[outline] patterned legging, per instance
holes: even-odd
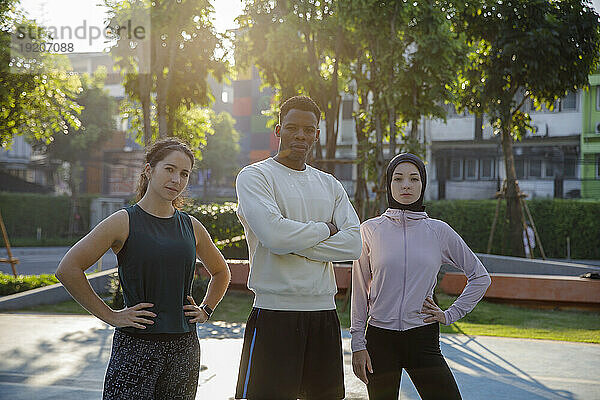
[[[117,330],[114,334],[111,357],[108,366],[104,383],[103,400],[128,399],[157,399],[194,399],[196,394],[200,362],[200,349],[196,331],[172,340],[148,340],[131,336]]]

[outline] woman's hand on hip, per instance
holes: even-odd
[[[368,384],[368,380],[366,372],[367,371],[372,374],[373,372],[371,361],[370,357],[367,350],[360,350],[352,353],[352,363],[353,371],[356,377],[366,384]]]
[[[439,322],[445,325],[446,324],[446,320],[444,312],[433,300],[431,297],[427,297],[423,305],[422,313],[432,315],[424,319],[424,322],[429,323],[435,322]]]
[[[111,319],[110,324],[116,327],[132,327],[142,329],[146,329],[145,325],[152,325],[155,321],[143,317],[149,317],[153,318],[157,315],[151,311],[144,309],[155,306],[151,303],[140,303],[130,307],[117,311],[113,311],[113,315]]]
[[[184,305],[184,313],[186,317],[194,317],[188,322],[193,323],[203,323],[207,321],[209,317],[204,310],[197,305],[194,300],[193,297],[188,295],[187,298],[192,304]]]

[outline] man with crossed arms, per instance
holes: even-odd
[[[344,379],[340,329],[334,298],[337,291],[332,262],[358,259],[361,253],[360,222],[340,182],[332,176],[306,164],[306,160],[319,136],[318,127],[321,111],[311,98],[296,95],[280,105],[279,123],[275,128],[275,134],[280,140],[278,152],[274,157],[246,166],[238,175],[236,185],[239,204],[237,214],[244,228],[249,249],[250,271],[248,286],[255,294],[254,304],[246,328],[236,391],[236,399],[344,399]]]

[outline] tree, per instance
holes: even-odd
[[[214,132],[206,137],[206,144],[202,151],[202,158],[198,166],[203,170],[204,178],[204,194],[207,195],[209,185],[222,184],[224,179],[229,176],[234,176],[239,168],[238,156],[240,152],[239,139],[239,134],[234,128],[235,121],[229,113],[225,112],[218,114],[211,112],[211,124]]]
[[[38,147],[42,147],[51,159],[60,160],[69,163],[68,183],[71,193],[72,212],[71,212],[69,232],[71,234],[85,230],[88,226],[84,226],[79,209],[79,197],[82,180],[83,165],[89,160],[93,150],[113,135],[115,128],[114,117],[116,109],[114,100],[103,87],[106,76],[106,71],[105,67],[100,67],[91,77],[86,74],[81,76],[82,90],[75,100],[82,108],[80,117],[81,125],[79,130],[66,133],[60,133],[55,135],[53,140],[50,144],[38,143]]]
[[[552,1],[542,0],[511,0],[505,1],[482,0],[468,3],[463,9],[457,10],[455,22],[458,30],[465,34],[472,51],[469,55],[469,63],[458,75],[457,93],[459,110],[466,109],[479,115],[485,113],[501,138],[506,174],[506,189],[507,213],[509,224],[509,247],[512,255],[524,256],[522,233],[525,221],[519,198],[519,191],[514,164],[513,141],[519,140],[530,127],[530,117],[523,109],[523,105],[531,98],[538,106],[544,102],[550,109],[554,102],[565,95],[567,91],[575,91],[588,85],[588,75],[598,65],[600,50],[600,34],[598,16],[592,9],[589,2],[577,0]]]
[[[278,90],[277,100],[284,100],[298,93],[303,93],[314,99],[324,113],[325,129],[325,159],[329,160],[322,167],[332,173],[334,165],[330,161],[336,158],[336,149],[339,124],[338,120],[341,102],[340,94],[348,82],[342,71],[341,66],[349,51],[345,42],[345,30],[339,18],[338,8],[339,2],[334,0],[312,1],[289,0],[285,1],[255,0],[247,2],[243,15],[239,17],[240,25],[240,33],[236,40],[236,61],[242,69],[257,64],[265,82]],[[322,159],[324,155],[319,141],[315,147],[316,159]]]
[[[419,3],[368,1],[344,1],[340,7],[342,17],[349,31],[348,37],[356,52],[350,67],[354,81],[354,90],[358,99],[359,109],[356,115],[357,138],[359,142],[359,162],[358,203],[364,204],[368,196],[360,162],[368,163],[370,179],[376,182],[377,192],[374,210],[359,210],[367,214],[380,213],[385,207],[385,176],[386,162],[396,154],[398,133],[410,124],[411,129],[408,135],[402,132],[402,149],[424,155],[424,145],[420,143],[417,135],[419,122],[422,117],[445,118],[445,111],[442,105],[451,99],[450,85],[454,79],[464,52],[463,48],[447,19],[447,11],[441,3]],[[389,143],[387,157],[384,153],[384,141],[387,137]]]
[[[147,1],[127,2],[106,0],[106,4],[112,9],[111,26],[115,27],[124,26],[124,21],[144,13],[148,14],[151,28],[146,39],[140,41],[123,34],[118,38],[117,44],[111,51],[124,76],[126,92],[132,101],[141,104],[141,108],[129,105],[128,110],[140,129],[138,139],[148,146],[154,137],[179,136],[177,119],[195,106],[207,106],[214,100],[207,82],[208,74],[220,81],[228,67],[224,54],[218,59],[214,51],[222,46],[220,38],[215,32],[209,15],[214,11],[209,0]],[[153,118],[158,122],[153,126]]]
[[[80,85],[78,77],[68,73],[69,65],[65,57],[49,55],[42,53],[25,53],[14,43],[44,43],[49,36],[33,21],[27,19],[17,8],[18,2],[14,0],[0,0],[0,146],[4,148],[10,146],[15,135],[24,135],[30,141],[42,140],[46,142],[52,141],[54,135],[59,132],[69,132],[77,129],[80,123],[78,116],[80,108],[74,100],[77,95]],[[23,37],[21,41],[16,40],[18,26],[26,32],[36,32],[34,37]]]

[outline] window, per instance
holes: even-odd
[[[470,180],[477,179],[477,160],[475,159],[468,159],[466,160],[465,161],[465,178]]]
[[[494,160],[492,159],[481,159],[480,161],[479,174],[481,179],[493,179],[495,174],[494,173]]]
[[[515,167],[517,179],[521,179],[525,177],[525,160],[521,159],[517,159],[516,161],[515,159]]]
[[[596,110],[599,111],[600,111],[600,86],[595,86],[596,94]]]
[[[529,177],[541,178],[542,172],[542,160],[531,159],[533,160],[529,160]]]
[[[467,110],[465,110],[461,113],[458,113],[455,106],[452,104],[448,103],[443,105],[446,111],[447,115],[447,117],[455,117],[468,116],[469,114]]]
[[[353,100],[343,100],[342,103],[342,119],[346,120],[351,119],[354,117],[352,116],[353,110]]]
[[[529,107],[530,113],[535,112],[537,111],[535,105],[534,101],[532,98],[529,102]]]
[[[353,165],[351,164],[336,164],[335,167],[335,174],[334,174],[337,179],[341,181],[351,181],[352,179]]]
[[[546,161],[545,164],[545,177],[554,177],[554,169],[553,165],[550,161]]]
[[[600,156],[598,156],[596,160],[596,179],[600,179]]]
[[[551,110],[547,107],[549,107],[546,103],[542,103],[540,110],[536,109],[534,102],[534,100],[530,100],[530,105],[529,103],[530,111],[531,112],[556,112],[559,110],[560,104],[560,100],[555,101],[552,105],[552,110]]]
[[[222,91],[221,96],[221,101],[224,103],[228,103],[229,101],[229,96],[228,92],[224,91]]]
[[[564,176],[568,178],[572,178],[576,177],[577,161],[575,158],[565,158],[564,163]]]
[[[447,110],[448,116],[453,117],[458,116],[458,114],[456,108],[453,104],[448,104],[447,106]]]
[[[576,111],[577,109],[577,92],[569,92],[567,95],[560,100],[560,111]]]
[[[450,170],[451,179],[456,180],[461,180],[462,178],[462,159],[458,159],[455,158],[451,159],[451,163],[450,167],[451,171]]]

